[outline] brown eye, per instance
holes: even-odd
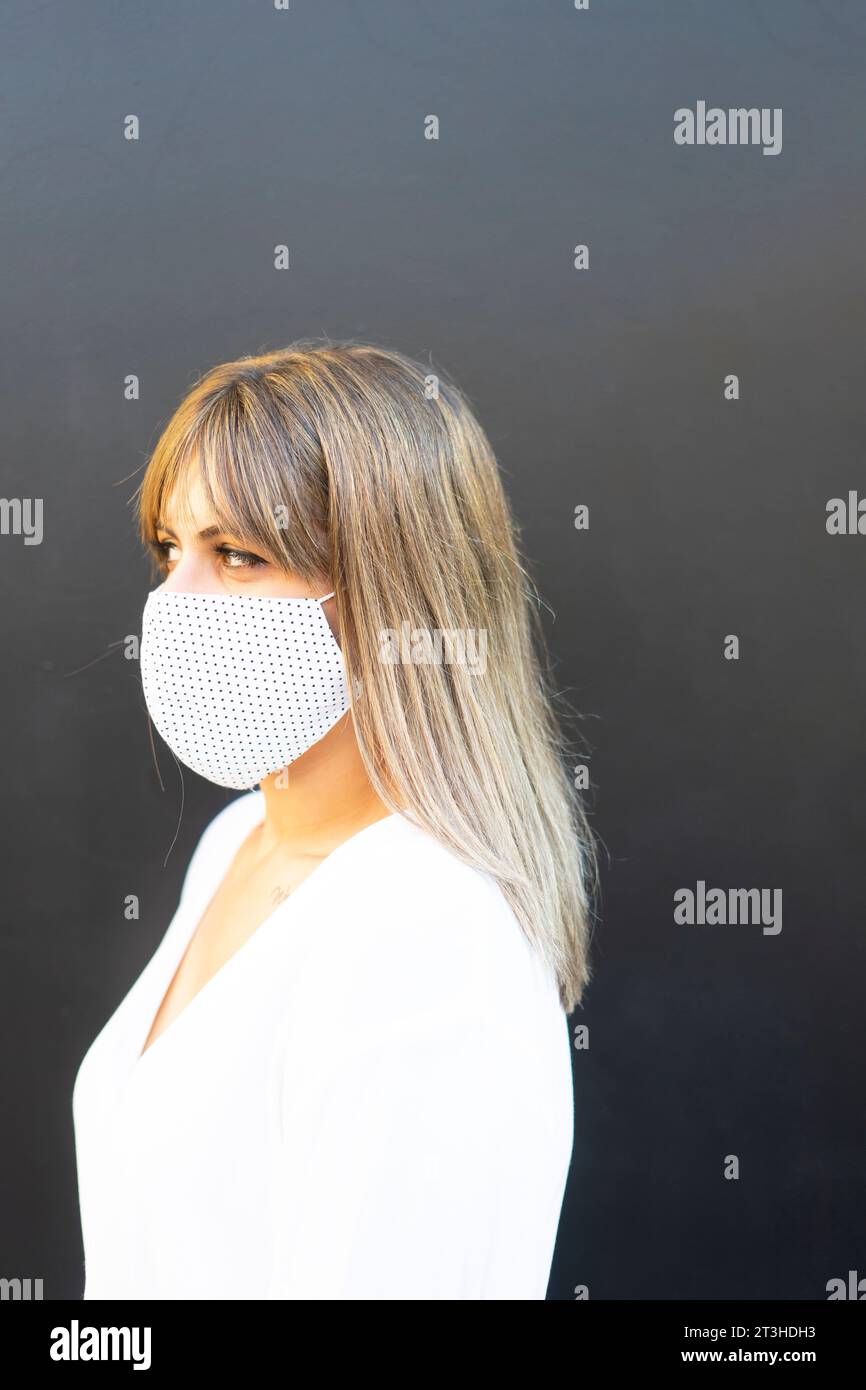
[[[252,553],[225,546],[218,546],[217,551],[223,558],[228,569],[251,569],[266,565],[267,562]]]
[[[175,542],[167,540],[163,541],[156,539],[152,539],[149,544],[157,559],[161,565],[165,565],[177,559],[177,555],[170,552],[177,551],[178,548]]]

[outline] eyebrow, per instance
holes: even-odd
[[[217,525],[213,525],[199,532],[197,538],[200,540],[207,540],[221,534],[229,534]],[[170,527],[158,521],[155,527],[155,531],[164,531],[171,535],[174,535]]]

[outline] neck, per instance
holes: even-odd
[[[287,768],[264,779],[260,785],[265,801],[265,817],[261,840],[262,849],[266,852],[281,846],[312,854],[325,854],[363,827],[391,813],[390,809],[375,792],[361,758],[350,712],[327,735]]]

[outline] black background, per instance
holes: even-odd
[[[123,658],[123,637],[137,632],[150,577],[134,536],[130,498],[157,433],[197,374],[215,363],[321,333],[382,343],[444,367],[467,392],[495,447],[543,596],[559,682],[587,717],[596,827],[607,849],[594,982],[575,1021],[590,1025],[590,1049],[575,1053],[576,1146],[549,1296],[566,1300],[583,1284],[592,1298],[825,1299],[826,1280],[866,1269],[864,1224],[862,827],[864,537],[826,534],[827,500],[865,487],[863,461],[866,11],[852,2],[592,0],[585,13],[565,1],[293,0],[289,12],[235,0],[13,4],[4,5],[0,113],[2,495],[45,499],[42,545],[0,535],[3,605],[3,915],[0,993],[0,1276],[43,1277],[45,1298],[79,1298],[83,1284],[70,1089],[81,1056],[163,936],[198,833],[230,795],[188,774],[182,818],[179,773],[163,745],[154,771],[136,664]],[[683,148],[673,144],[673,110],[697,103],[784,109],[782,153],[768,158],[757,147]],[[711,886],[783,889],[783,928],[675,925],[672,894],[701,878]],[[273,246],[290,246],[291,270],[273,270]],[[590,270],[573,270],[575,244],[590,245]],[[124,920],[124,898],[140,894],[141,921]],[[740,376],[741,400],[723,399],[726,374]],[[127,114],[140,116],[140,141],[122,139]],[[740,661],[722,658],[727,634],[740,636]],[[576,504],[589,505],[590,530],[573,529]],[[140,377],[141,399],[124,400],[126,375]],[[723,1179],[727,1154],[740,1157],[740,1180]],[[423,139],[429,113],[441,119],[439,141]]]

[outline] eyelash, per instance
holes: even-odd
[[[225,545],[214,546],[214,552],[224,557],[231,557],[239,562],[225,567],[229,569],[255,569],[264,566],[268,563],[254,554]],[[175,542],[153,539],[149,543],[162,564],[168,566],[168,552],[175,547]]]

